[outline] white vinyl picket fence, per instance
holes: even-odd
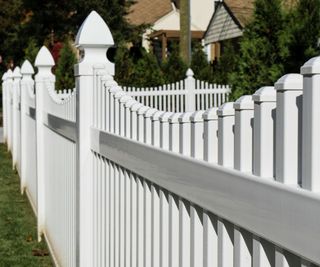
[[[153,87],[147,87],[143,88],[136,87],[122,86],[122,88],[127,94],[137,101],[145,105],[162,111],[175,112],[183,112],[199,110],[205,110],[212,107],[218,107],[229,99],[228,98],[231,91],[230,87],[226,85],[221,85],[211,84],[207,82],[194,79],[194,72],[189,68],[186,73],[186,79],[174,83]]]
[[[226,102],[218,108],[188,112],[163,111],[140,103],[126,92],[113,80],[114,66],[106,57],[106,52],[114,43],[109,28],[94,10],[82,24],[76,39],[77,46],[85,55],[75,67],[76,89],[63,97],[54,90],[54,75],[50,72],[55,62],[46,47],[41,47],[34,64],[38,69],[34,82],[32,65],[26,60],[21,69],[22,81],[17,68],[13,73],[9,70],[3,78],[5,137],[20,174],[22,190],[26,192],[37,214],[39,238],[45,236],[57,266],[86,266],[182,267],[315,266],[320,264],[320,140],[320,56],[309,60],[301,69],[301,74],[288,74],[279,79],[274,86],[261,87],[253,96],[243,96],[235,102]],[[21,129],[17,118],[14,114],[20,114]],[[21,100],[21,112],[18,104]]]

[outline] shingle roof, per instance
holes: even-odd
[[[232,13],[233,15],[238,21],[241,25],[243,27],[247,25],[252,17],[254,10],[254,0],[224,0],[225,3]]]
[[[152,24],[160,18],[167,14],[168,13],[173,9],[172,7],[171,0],[136,0],[134,4],[129,8],[129,13],[126,17],[129,23],[135,25],[148,24]]]

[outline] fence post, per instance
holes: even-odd
[[[51,71],[52,66],[54,66],[54,60],[48,49],[44,45],[38,53],[35,61],[35,65],[38,69],[38,72],[35,77],[36,87],[36,125],[37,147],[37,184],[38,214],[38,239],[41,240],[41,235],[44,231],[45,219],[45,174],[45,164],[44,158],[48,155],[45,155],[44,150],[44,127],[43,122],[44,98],[43,92],[47,89],[46,85],[48,82],[53,83],[55,82],[55,78]]]
[[[7,98],[6,93],[6,88],[7,72],[5,72],[2,77],[2,105],[3,109],[2,113],[3,123],[3,133],[4,143],[6,143],[7,137],[7,108],[6,103],[7,105],[6,98]]]
[[[106,55],[108,48],[114,45],[113,37],[108,27],[98,13],[92,11],[81,26],[76,38],[76,46],[84,53],[84,57],[75,66],[76,90],[76,122],[77,132],[76,136],[77,154],[76,162],[77,162],[76,170],[77,184],[77,231],[76,266],[92,266],[93,262],[92,239],[93,234],[92,215],[92,201],[93,197],[92,172],[91,159],[93,155],[90,148],[90,127],[92,126],[93,98],[93,92],[92,88],[94,84],[94,66],[98,65],[105,68],[107,74],[114,75],[114,64],[107,60]]]
[[[26,94],[28,94],[29,88],[29,86],[33,86],[34,82],[32,78],[33,73],[34,75],[34,70],[31,64],[28,60],[25,60],[21,68],[22,79],[21,82],[21,192],[22,194],[24,190],[26,185],[26,159],[28,156],[28,152],[26,149],[26,142],[28,142],[28,136],[26,136],[27,132],[26,127],[26,122],[25,118],[26,110]]]
[[[13,170],[16,167],[18,158],[18,149],[19,141],[18,143],[19,133],[19,125],[18,127],[19,121],[19,112],[18,114],[19,98],[20,82],[22,76],[20,72],[20,68],[18,66],[14,69],[13,76],[13,80],[14,78],[13,85],[13,104],[12,108],[13,114],[13,138],[12,142],[13,146],[12,153],[12,166]]]
[[[234,165],[235,169],[245,172],[252,173],[252,155],[253,125],[254,107],[254,103],[251,95],[241,96],[234,104],[235,112],[235,136]]]
[[[227,167],[233,168],[234,160],[234,130],[235,112],[233,106],[234,102],[228,102],[219,107],[217,112],[218,118],[218,164]],[[217,223],[218,241],[218,266],[224,266],[222,267],[232,266],[233,262],[234,230],[232,225],[226,221],[218,217]]]
[[[193,71],[189,68],[186,73],[185,85],[186,93],[186,104],[185,102],[186,108],[184,109],[188,112],[191,112],[195,111],[195,82],[194,75]]]
[[[299,163],[301,154],[301,135],[302,127],[301,123],[302,121],[300,115],[302,115],[302,101],[303,79],[302,75],[298,74],[289,74],[280,78],[275,84],[275,88],[277,92],[276,127],[276,171],[276,180],[283,183],[297,186],[301,177],[301,167]]]
[[[320,138],[319,140],[320,132],[320,93],[319,89],[320,79],[320,57],[314,57],[304,64],[301,69],[301,74],[303,74],[303,88],[304,86],[303,95],[303,130],[302,137],[303,135],[302,148],[302,187],[311,191],[320,192],[320,166],[319,162],[320,158]]]
[[[218,122],[217,107],[216,109],[215,107],[208,110],[203,114],[204,124],[204,160],[209,162],[212,163],[217,163],[218,161]]]
[[[253,155],[253,173],[255,175],[273,180],[274,172],[274,126],[276,102],[276,92],[273,86],[261,87],[253,96],[254,104],[254,139],[253,144],[254,148]],[[266,241],[254,235],[253,240],[253,258],[252,260],[253,266],[274,266],[274,257],[275,253],[274,248]]]
[[[235,144],[234,155],[234,168],[243,172],[252,173],[252,151],[253,129],[254,103],[251,95],[246,95],[241,97],[234,103],[235,115],[235,127],[234,140]],[[251,266],[252,264],[251,253],[252,255],[252,235],[245,231],[241,228],[235,226],[234,231],[234,267],[240,267]]]
[[[12,126],[13,122],[12,117],[12,97],[13,77],[13,73],[11,69],[9,69],[7,73],[6,89],[7,103],[6,108],[7,106],[7,150],[10,151],[12,150]]]

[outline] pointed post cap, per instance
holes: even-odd
[[[53,58],[50,52],[47,48],[48,47],[42,46],[37,55],[35,61],[35,66],[40,67],[51,67],[55,65],[54,59]]]
[[[186,71],[186,76],[189,77],[193,77],[194,75],[194,73],[191,68],[188,68],[187,73]]]
[[[5,72],[2,77],[2,81],[5,81],[7,77],[7,72]]]
[[[262,87],[254,93],[252,97],[255,102],[276,102],[276,91],[274,87],[272,86],[264,86],[266,87]]]
[[[9,79],[13,78],[13,73],[11,69],[10,68],[7,72],[7,79]]]
[[[13,72],[13,78],[21,78],[22,76],[20,71],[20,67],[17,66],[17,68],[16,66]]]
[[[102,18],[96,11],[92,11],[85,20],[82,24],[77,34],[75,43],[77,47],[81,46],[94,47],[100,46],[105,47],[114,45],[114,41],[111,33],[109,28],[105,22]]]
[[[275,84],[275,89],[279,91],[288,90],[302,90],[303,88],[303,76],[300,74],[289,74],[282,76]]]
[[[234,106],[234,102],[226,102],[228,103],[224,103],[222,106],[221,105],[217,111],[217,115],[220,117],[229,116],[234,116],[235,114]]]
[[[252,99],[252,95],[244,95],[235,101],[234,105],[234,109],[237,110],[253,110],[254,108],[254,103]]]
[[[302,66],[300,70],[301,74],[307,75],[314,74],[320,74],[320,56],[316,56],[318,57],[314,57],[309,60]]]
[[[23,64],[22,65],[21,70],[21,74],[24,75],[30,75],[34,74],[34,70],[31,64],[28,60],[25,60]]]

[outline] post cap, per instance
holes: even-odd
[[[47,48],[48,47],[42,46],[37,55],[35,61],[35,66],[40,67],[51,67],[55,65],[54,59],[53,58],[50,52]]]
[[[129,108],[133,105],[139,102],[137,102],[137,101],[132,98],[130,100],[125,103],[125,107],[128,108]]]
[[[163,113],[160,117],[160,122],[168,122],[170,116],[174,114],[173,112],[167,112]]]
[[[144,114],[144,117],[147,118],[153,117],[151,116],[156,113],[158,110],[154,108],[152,108],[148,109]]]
[[[102,18],[96,11],[92,11],[87,17],[81,26],[77,34],[75,42],[76,46],[99,47],[105,47],[114,45],[114,41],[111,33],[109,28],[105,22]]]
[[[178,123],[179,121],[179,117],[183,114],[181,113],[173,113],[169,118],[168,120],[170,124],[171,122],[172,124],[174,123]]]
[[[128,95],[124,94],[126,95],[123,95],[120,99],[120,103],[125,103],[131,100],[132,98]]]
[[[30,75],[34,74],[34,70],[31,63],[27,60],[25,60],[22,65],[21,70],[21,74],[24,75]]]
[[[17,68],[16,66],[13,72],[13,78],[21,78],[22,76],[20,71],[20,67],[17,66]]]
[[[254,93],[252,97],[255,102],[276,102],[276,91],[274,87],[272,86],[264,86],[266,87],[262,87]]]
[[[137,110],[137,114],[140,115],[144,114],[148,109],[152,109],[148,106],[142,106]]]
[[[113,85],[110,89],[110,91],[109,89],[110,93],[116,94],[117,92],[122,91],[121,87],[117,85]]]
[[[275,89],[278,90],[282,91],[283,90],[303,90],[303,76],[300,74],[287,74],[278,79],[278,80],[275,84]]]
[[[136,112],[139,108],[143,106],[144,105],[138,102],[137,103],[132,105],[131,107],[131,111],[134,112]]]
[[[5,81],[7,77],[7,72],[5,72],[2,77],[2,81]]]
[[[164,111],[158,111],[152,115],[152,120],[154,121],[158,121],[159,120],[161,115],[165,113]]]
[[[242,96],[234,102],[234,109],[237,110],[253,110],[254,108],[254,101],[252,99],[252,95],[246,95]]]
[[[10,68],[7,72],[7,77],[5,78],[9,79],[13,78],[13,73],[11,69]]]
[[[318,57],[314,57],[309,60],[301,67],[300,72],[302,74],[308,75],[309,74],[320,74],[320,56],[316,56]]]
[[[182,113],[179,118],[179,122],[182,123],[190,122],[192,114],[194,113],[192,112],[184,112],[186,113]]]
[[[207,110],[203,113],[203,119],[206,120],[217,120],[218,118],[217,112],[218,108],[214,107],[215,108],[211,108]]]
[[[120,91],[115,92],[114,97],[115,99],[119,99],[127,94],[124,94],[126,93],[122,91],[122,90],[118,90]]]
[[[233,116],[235,115],[235,111],[233,106],[234,104],[234,102],[226,102],[228,103],[224,103],[223,105],[218,108],[217,113],[219,117],[229,116]]]
[[[187,72],[186,70],[186,76],[189,77],[193,77],[194,75],[194,73],[191,68],[188,68]]]
[[[199,122],[203,121],[203,114],[206,112],[203,110],[199,111],[197,111],[192,114],[191,118],[191,122]]]

